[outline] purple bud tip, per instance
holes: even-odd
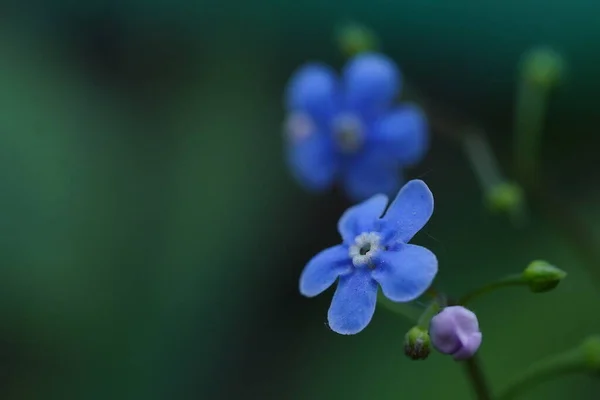
[[[464,360],[473,356],[478,349],[482,341],[482,336],[476,315],[471,311],[461,306],[451,306],[443,309],[440,313],[433,317],[430,323],[430,331],[431,341],[433,345],[439,352],[452,355],[455,360]]]

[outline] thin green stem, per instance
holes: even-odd
[[[463,305],[463,306],[471,302],[475,298],[500,288],[512,286],[522,286],[527,285],[527,282],[523,279],[521,274],[514,274],[516,275],[511,275],[504,278],[481,287],[470,292],[458,299],[457,304]]]
[[[433,317],[441,310],[441,306],[435,298],[425,310],[421,315],[418,320],[417,325],[425,330],[429,329],[430,322]]]
[[[483,192],[488,193],[498,185],[505,181],[503,177],[491,147],[480,129],[469,129],[463,135],[463,144],[467,157],[471,163],[473,169]]]
[[[489,207],[495,210],[506,212],[517,227],[522,227],[527,220],[523,199],[520,195],[521,191],[517,185],[508,181],[503,175],[497,160],[482,128],[468,128],[462,135],[462,143],[467,157],[478,180]]]
[[[589,369],[585,362],[585,359],[582,354],[580,347],[562,354],[556,355],[537,363],[532,366],[515,380],[503,391],[496,397],[496,400],[509,400],[514,398],[519,394],[541,383],[567,374],[583,372]]]
[[[463,362],[465,370],[473,388],[478,400],[491,400],[492,398],[490,390],[482,369],[479,364],[479,360],[475,354],[474,356],[467,360]]]
[[[519,92],[516,104],[515,135],[515,161],[520,175],[524,177],[529,182],[535,180],[539,173],[540,161],[540,151],[544,119],[546,112],[546,107],[548,94],[546,89],[538,85],[534,85],[524,77],[520,83]]]
[[[386,297],[379,291],[377,301],[383,306],[393,313],[400,315],[408,319],[413,322],[418,320],[422,312],[416,307],[406,303],[397,303],[390,300]]]

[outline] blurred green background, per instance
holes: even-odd
[[[511,175],[511,133],[517,64],[523,52],[535,45],[551,45],[563,54],[569,67],[565,82],[550,103],[543,147],[544,172],[552,185],[589,227],[600,245],[600,164],[598,156],[600,26],[596,23],[600,8],[589,1],[347,1],[257,2],[160,0],[66,1],[1,2],[0,9],[0,205],[4,230],[0,234],[0,399],[396,399],[471,398],[463,371],[449,358],[434,353],[427,362],[412,362],[403,356],[403,335],[412,325],[380,307],[367,330],[348,338],[333,334],[325,324],[331,292],[308,301],[297,293],[297,280],[304,265],[317,251],[337,243],[336,220],[349,203],[336,192],[316,196],[303,192],[289,176],[282,153],[282,90],[293,69],[306,60],[322,60],[340,68],[343,62],[332,38],[338,23],[358,18],[378,33],[385,52],[397,60],[407,78],[439,103],[460,111],[485,126],[502,166]],[[430,155],[408,175],[426,180],[437,198],[433,221],[413,240],[434,250],[441,262],[437,286],[456,295],[496,277],[521,270],[529,261],[541,257],[570,272],[568,278],[556,291],[538,297],[516,288],[495,293],[475,303],[485,341],[479,353],[494,389],[500,389],[517,373],[541,357],[570,348],[600,329],[597,313],[600,295],[592,280],[592,267],[534,205],[530,225],[516,230],[505,217],[492,215],[485,209],[477,182],[460,147],[433,131]],[[598,399],[600,381],[581,375],[548,383],[524,395],[524,399]]]

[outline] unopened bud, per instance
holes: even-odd
[[[553,87],[559,82],[564,70],[564,63],[563,58],[560,54],[548,47],[539,47],[531,50],[524,55],[522,70],[523,76],[527,81],[536,86],[545,89],[549,89]]]
[[[595,335],[586,339],[583,343],[581,347],[584,355],[587,366],[593,371],[600,373],[600,335]]]
[[[404,349],[406,355],[410,358],[414,360],[424,360],[429,356],[430,352],[430,338],[428,332],[424,329],[418,326],[415,326],[409,330],[405,336],[405,340]]]
[[[567,275],[564,271],[544,261],[532,261],[524,271],[522,275],[523,280],[527,282],[532,292],[537,293],[547,292],[555,288]]]
[[[441,353],[452,355],[455,360],[462,360],[470,358],[474,355],[480,346],[482,341],[482,335],[479,329],[478,319],[473,312],[461,306],[452,306],[445,308],[438,314],[431,319],[430,326],[431,340],[434,347]]]
[[[355,23],[347,23],[338,29],[336,36],[336,39],[341,50],[346,57],[352,57],[360,53],[368,51],[376,51],[378,47],[378,44],[376,35],[365,27]]]
[[[507,211],[512,211],[522,206],[524,199],[523,192],[520,186],[514,183],[508,182],[503,182],[492,187],[487,194],[487,198],[489,206],[492,211],[498,211],[502,212]]]

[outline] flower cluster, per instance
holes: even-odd
[[[338,334],[349,335],[361,332],[372,320],[378,301],[397,312],[399,308],[394,303],[412,302],[427,292],[432,298],[412,328],[404,335],[404,353],[413,360],[426,360],[432,348],[459,361],[471,359],[481,346],[483,337],[476,314],[465,307],[475,298],[502,287],[513,286],[527,287],[531,293],[544,293],[555,289],[566,276],[565,272],[543,260],[534,261],[522,271],[478,288],[456,299],[448,297],[430,287],[438,271],[438,259],[429,249],[410,243],[429,220],[434,210],[434,198],[427,185],[422,180],[411,180],[403,186],[402,168],[419,163],[429,146],[427,122],[423,112],[414,105],[392,105],[401,88],[401,75],[393,61],[383,55],[367,51],[373,41],[366,31],[355,26],[346,30],[341,42],[347,52],[358,53],[348,63],[339,77],[326,65],[314,63],[303,66],[293,75],[287,86],[285,140],[289,167],[299,183],[309,190],[321,191],[336,185],[342,186],[349,198],[358,203],[346,210],[337,224],[342,243],[317,253],[304,267],[299,280],[299,292],[306,297],[314,297],[337,284],[327,315],[329,327]],[[519,185],[503,179],[485,142],[477,134],[461,134],[469,156],[493,209],[517,215],[522,211],[524,192]],[[537,364],[494,399],[511,399],[530,384],[565,371],[579,370],[597,373],[600,369],[600,336],[593,336],[578,347]],[[557,54],[544,50],[527,59],[523,69],[524,91],[529,97],[523,104],[535,99],[537,104],[543,104],[548,90],[560,75],[561,61]],[[477,360],[469,360],[466,368],[479,399],[492,398]],[[523,175],[533,171],[536,164],[530,154],[532,139],[523,135],[530,127],[517,136],[525,139],[515,147],[522,153],[516,157]],[[537,107],[530,107],[535,120],[542,120]],[[395,199],[388,205],[388,197],[395,193]]]
[[[314,297],[338,282],[328,313],[328,322],[331,329],[339,334],[354,334],[363,330],[373,318],[380,288],[383,295],[393,302],[409,302],[421,296],[430,286],[439,269],[436,256],[426,248],[409,243],[415,234],[427,223],[433,212],[434,204],[432,193],[422,180],[409,181],[399,192],[388,208],[388,196],[401,186],[400,168],[418,162],[428,148],[427,124],[423,113],[415,106],[407,105],[392,107],[392,102],[400,91],[401,79],[397,66],[384,55],[373,53],[362,53],[350,60],[339,80],[330,68],[321,64],[309,64],[300,68],[291,79],[287,91],[286,143],[291,170],[299,182],[309,189],[322,190],[339,180],[350,198],[363,201],[349,209],[339,219],[338,228],[343,243],[322,251],[310,260],[301,274],[299,289],[304,296]],[[459,307],[448,307],[431,320],[431,333],[418,325],[406,335],[405,351],[414,360],[428,357],[430,343],[441,352],[454,355],[457,359],[466,358],[477,349],[481,341],[477,320],[472,312]]]
[[[420,161],[428,148],[428,130],[426,120],[421,110],[413,105],[392,106],[393,99],[400,93],[401,81],[400,73],[394,62],[383,55],[375,53],[361,53],[350,60],[339,79],[331,68],[323,64],[313,63],[301,67],[292,77],[288,85],[286,96],[287,117],[285,125],[287,156],[292,173],[301,185],[316,192],[331,187],[336,181],[340,182],[351,199],[360,201],[379,193],[391,195],[398,190],[402,182],[401,167],[410,166]]]

